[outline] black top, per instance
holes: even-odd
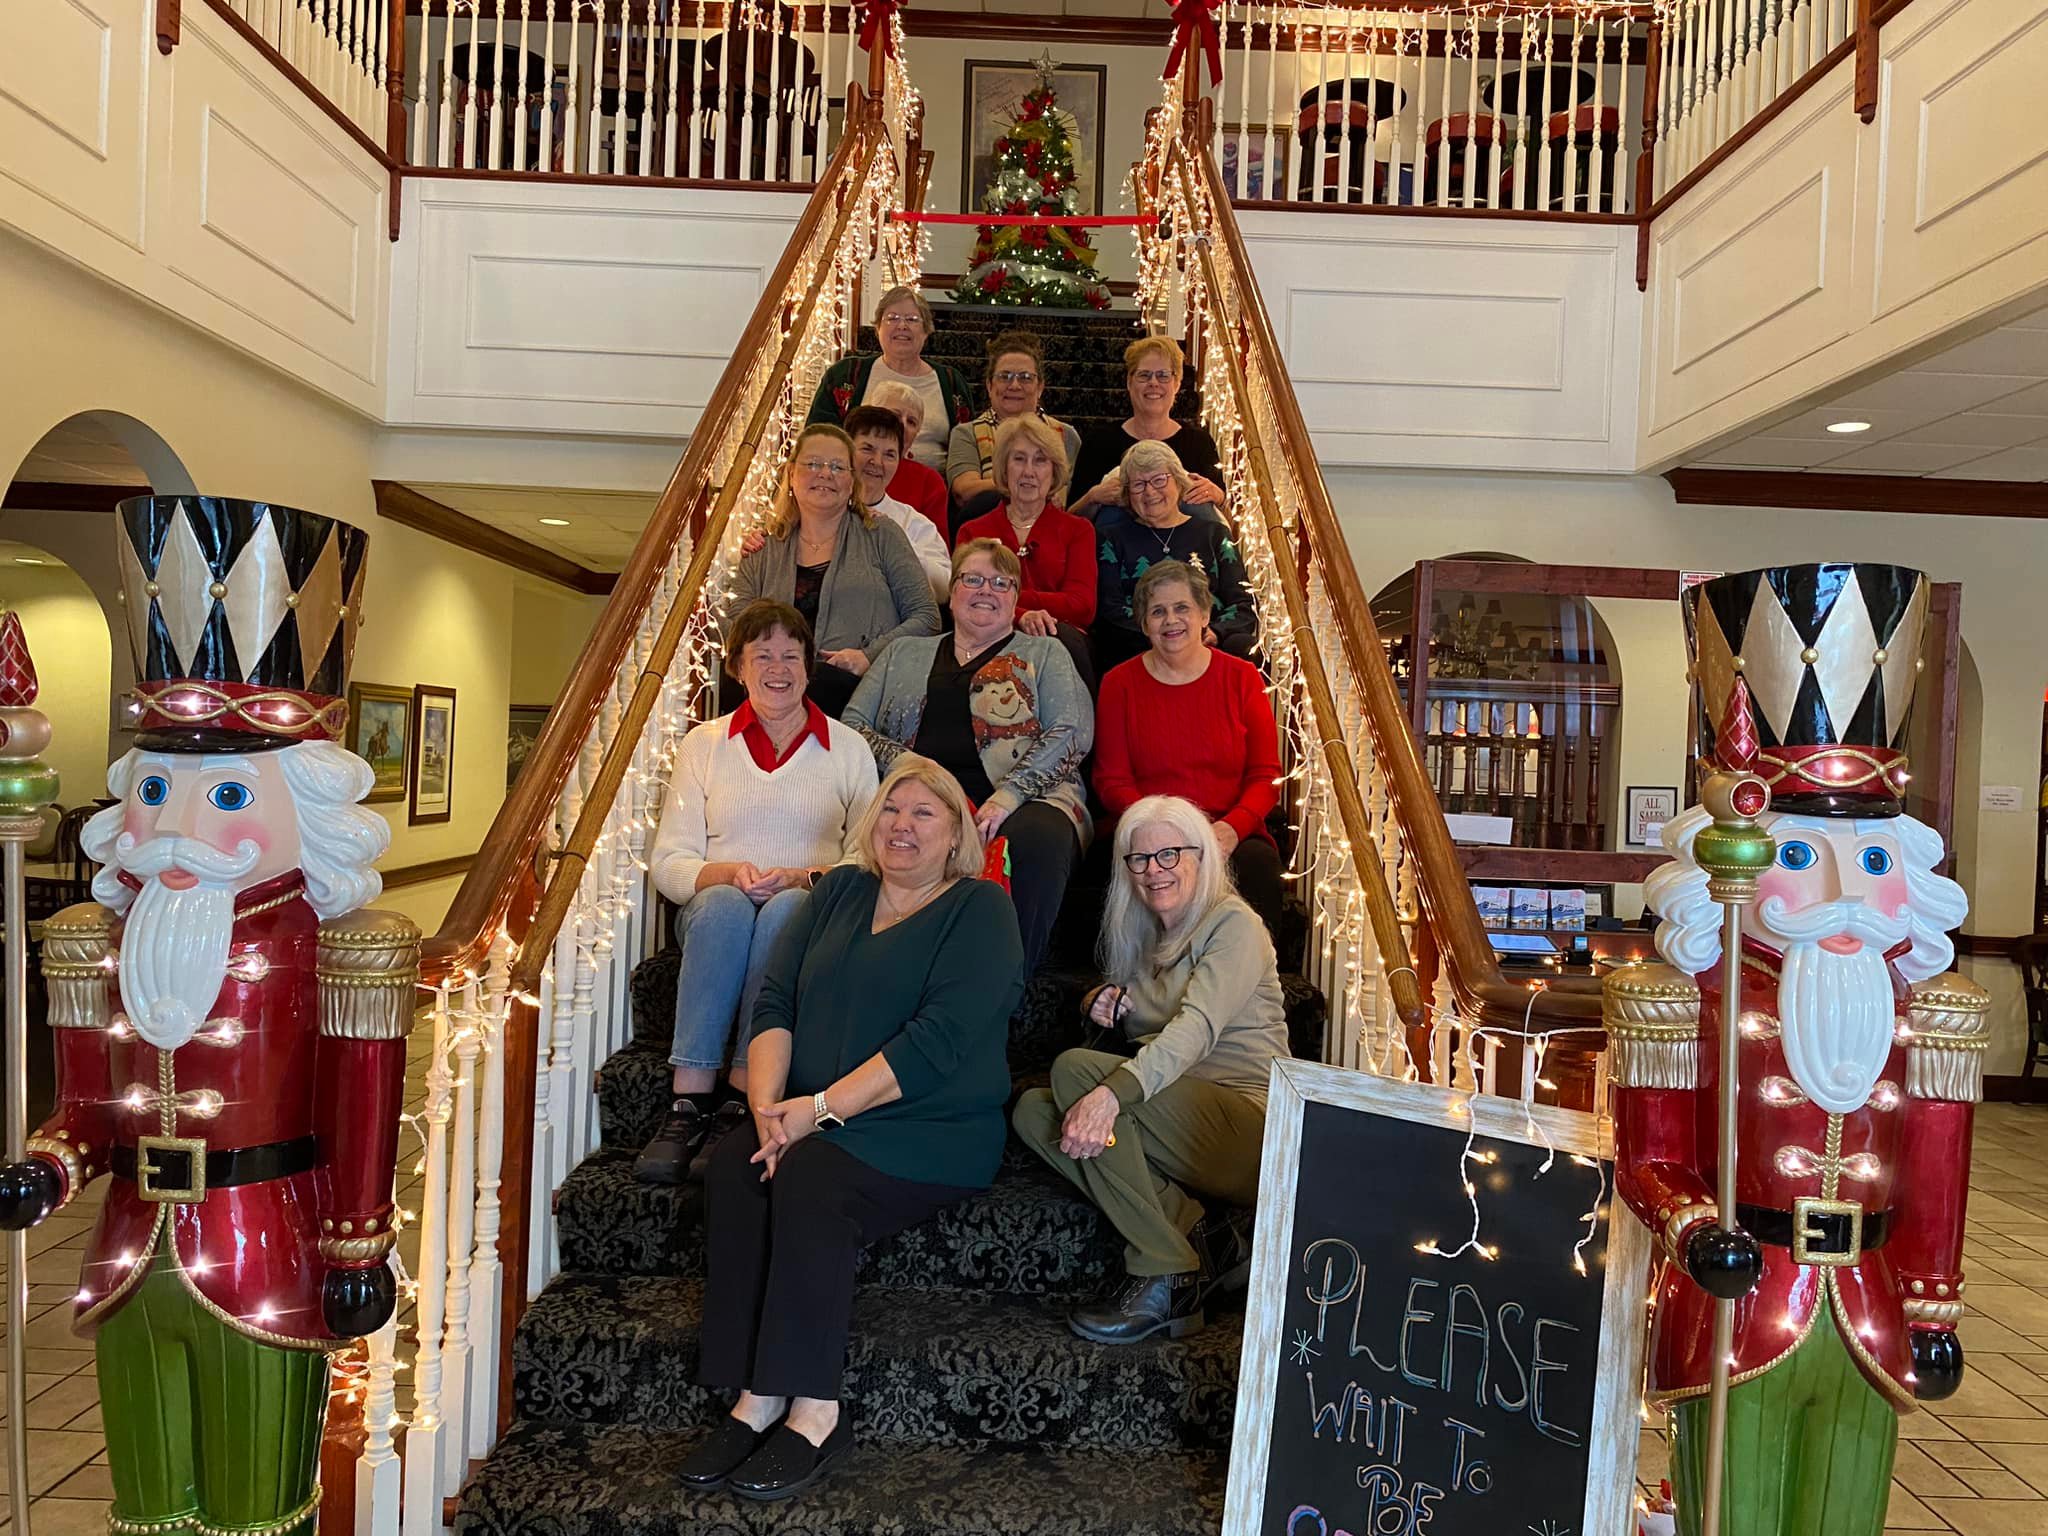
[[[951,636],[942,636],[934,654],[923,711],[911,749],[939,763],[955,776],[971,800],[980,807],[995,790],[986,775],[974,731],[970,700],[973,681],[977,670],[1010,643],[1014,630],[963,663],[958,663]]]
[[[1096,628],[1140,634],[1143,628],[1131,610],[1137,580],[1154,564],[1169,559],[1199,565],[1210,581],[1213,606],[1210,624],[1220,638],[1253,634],[1257,625],[1243,559],[1230,530],[1219,521],[1191,516],[1171,529],[1159,530],[1129,517],[1097,526],[1099,584]]]
[[[814,565],[796,565],[792,604],[816,633],[819,608],[823,585],[830,566],[830,561]]]
[[[879,1052],[902,1090],[900,1099],[851,1116],[843,1127],[818,1133],[876,1170],[892,1177],[978,1189],[990,1184],[1000,1160],[1006,1132],[1008,1020],[1021,993],[1023,955],[1013,904],[998,886],[978,879],[962,879],[879,935],[871,931],[879,879],[855,865],[841,865],[827,873],[778,937],[768,961],[747,1038],[784,1028],[793,1034],[786,1094],[802,1098],[823,1090]]]
[[[1097,485],[1104,476],[1120,466],[1124,454],[1139,441],[1120,423],[1086,435],[1071,480],[1068,501],[1078,500]],[[1174,452],[1189,475],[1199,475],[1221,484],[1222,475],[1219,450],[1210,435],[1199,425],[1184,422],[1163,444]]]

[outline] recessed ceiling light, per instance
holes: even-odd
[[[1826,430],[1831,433],[1843,435],[1857,434],[1870,430],[1872,424],[1866,421],[1848,420],[1828,424]]]
[[[46,560],[36,557],[25,557],[16,557],[15,563],[27,566],[42,566],[48,564]]]
[[[553,517],[543,517],[538,519],[539,523],[545,526],[558,527],[569,525],[569,520],[565,518]]]

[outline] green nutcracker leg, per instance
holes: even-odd
[[[135,1296],[98,1329],[97,1356],[109,1463],[114,1484],[113,1529],[120,1536],[189,1529],[201,1536],[283,1536],[312,1527],[317,1518],[317,1469],[328,1392],[328,1358],[324,1351],[290,1350],[260,1343],[229,1328],[196,1300],[162,1256]]]
[[[1898,1429],[1896,1410],[1861,1376],[1828,1311],[1824,1309],[1808,1337],[1792,1356],[1762,1376],[1735,1386],[1730,1393],[1723,1503],[1723,1530],[1740,1536],[1880,1536],[1884,1526]],[[1708,1406],[1702,1397],[1679,1404],[1675,1413],[1672,1478],[1679,1503],[1679,1536],[1699,1536]]]

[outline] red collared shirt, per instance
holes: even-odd
[[[830,750],[828,718],[810,700],[805,699],[805,725],[779,755],[768,731],[758,720],[750,701],[743,701],[733,715],[728,737],[743,736],[755,763],[765,773],[771,773],[791,760],[807,738],[814,738],[822,748]]]

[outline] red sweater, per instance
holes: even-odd
[[[1019,613],[1042,609],[1060,621],[1084,629],[1091,625],[1096,614],[1099,577],[1092,523],[1050,504],[1033,525],[1028,552],[1021,550],[1005,504],[962,525],[955,536],[955,548],[977,538],[994,538],[1021,555],[1025,583],[1018,604]]]
[[[1271,841],[1264,819],[1277,802],[1280,767],[1276,724],[1262,675],[1254,664],[1214,649],[1206,672],[1192,684],[1163,684],[1150,673],[1142,656],[1113,668],[1102,678],[1096,718],[1094,782],[1099,796],[1112,817],[1119,818],[1140,798],[1154,794],[1176,795],[1191,801],[1213,819],[1230,825],[1241,841],[1252,836]]]
[[[909,458],[903,458],[888,488],[888,494],[912,507],[928,518],[943,536],[949,529],[949,492],[944,478],[936,471]]]

